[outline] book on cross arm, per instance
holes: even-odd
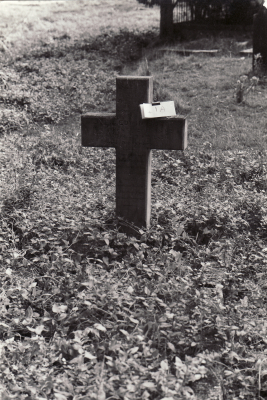
[[[140,104],[141,113],[142,119],[154,118],[175,116],[176,114],[175,110],[174,101],[166,101],[168,102],[164,102],[146,103]]]

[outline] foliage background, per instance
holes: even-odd
[[[87,2],[77,1],[31,6],[5,5],[1,2],[1,21],[0,126],[1,208],[0,231],[0,375],[0,400],[19,399],[185,399],[261,399],[266,395],[266,264],[267,260],[266,227],[266,78],[259,73],[259,85],[244,93],[244,100],[237,105],[235,88],[238,79],[249,83],[252,76],[250,59],[239,57],[240,48],[251,46],[251,37],[247,34],[200,37],[197,41],[172,43],[173,48],[218,48],[217,57],[196,56],[184,57],[165,52],[167,45],[157,40],[159,20],[158,10],[141,7],[136,1],[100,1]],[[190,146],[184,153],[159,151],[153,153],[152,202],[152,222],[150,230],[142,230],[137,237],[127,237],[119,231],[114,209],[115,181],[114,149],[80,148],[80,114],[91,110],[115,111],[115,76],[119,73],[137,75],[148,73],[154,75],[154,99],[175,101],[177,113],[188,118]]]

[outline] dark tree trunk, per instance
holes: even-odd
[[[261,7],[260,11],[254,16],[253,27],[253,69],[256,67],[257,61],[255,56],[260,54],[261,58],[260,63],[262,65],[258,65],[258,67],[262,67],[266,72],[267,68],[267,11],[265,7]]]
[[[173,35],[173,7],[172,0],[161,0],[160,11],[160,37],[163,38],[169,37]]]

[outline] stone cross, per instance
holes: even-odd
[[[115,147],[116,151],[116,215],[138,227],[149,227],[150,221],[151,199],[151,149],[174,150],[184,150],[187,146],[187,120],[178,116],[150,119],[141,119],[141,113],[139,105],[143,103],[153,103],[153,78],[149,76],[138,77],[126,76],[119,76],[116,80],[116,113],[89,113],[81,116],[82,146],[91,147]],[[134,233],[129,224],[121,224],[122,230],[127,233]]]

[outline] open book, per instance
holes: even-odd
[[[140,104],[142,119],[155,118],[172,116],[176,115],[174,103],[173,101],[169,101],[165,102],[157,102],[150,104],[151,103],[146,103]]]

